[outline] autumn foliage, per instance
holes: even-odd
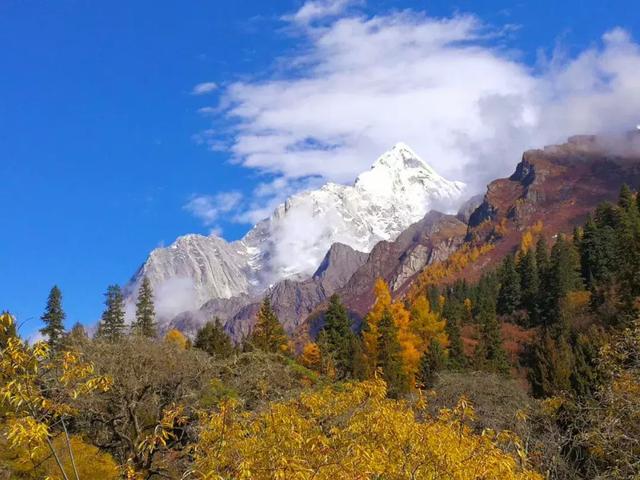
[[[328,387],[319,391],[306,393],[291,401],[271,404],[267,410],[252,414],[244,414],[233,400],[223,403],[218,412],[203,415],[199,442],[195,448],[195,470],[197,478],[206,478],[319,480],[334,479],[354,480],[380,478],[391,479],[542,479],[539,475],[527,469],[525,456],[518,439],[507,433],[474,434],[465,422],[474,416],[472,407],[464,399],[452,410],[443,410],[435,419],[429,416],[422,401],[413,407],[407,402],[387,399],[385,383],[379,379],[360,383],[349,383],[338,388]],[[504,452],[498,444],[514,444],[522,456],[515,457]]]

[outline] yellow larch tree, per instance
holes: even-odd
[[[300,363],[306,367],[313,370],[318,371],[318,372],[322,370],[322,357],[319,345],[313,342],[307,342],[304,346],[301,354],[299,358]]]
[[[385,312],[389,312],[398,330],[398,340],[402,348],[402,356],[404,367],[409,379],[410,385],[415,385],[414,377],[420,360],[419,341],[411,326],[411,314],[400,301],[393,302],[389,287],[383,279],[379,278],[376,282],[374,288],[376,300],[372,309],[366,317],[363,332],[363,338],[364,350],[370,372],[374,372],[377,366],[378,352],[379,324]]]
[[[412,329],[419,341],[418,348],[420,354],[424,354],[435,339],[445,350],[448,346],[449,342],[448,336],[445,330],[446,321],[440,317],[440,314],[432,310],[428,299],[423,295],[417,298],[413,303],[411,308],[412,324]]]

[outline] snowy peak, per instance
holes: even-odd
[[[430,209],[453,213],[461,203],[465,185],[442,177],[405,144],[399,143],[374,162],[369,170],[359,175],[352,186],[329,183],[318,189],[295,194],[276,208],[271,216],[261,221],[240,241],[229,243],[216,236],[186,235],[167,248],[157,249],[150,256],[136,278],[146,275],[157,291],[173,289],[179,278],[183,293],[171,302],[171,314],[178,310],[196,309],[210,299],[235,297],[239,295],[260,295],[271,285],[285,279],[309,279],[318,268],[332,245],[340,242],[350,249],[367,253],[381,240],[393,240],[410,225],[421,219]]]
[[[433,174],[436,174],[434,170],[412,150],[409,146],[401,142],[393,146],[393,148],[382,155],[375,161],[371,168],[372,169],[376,169],[380,168],[397,171],[407,169],[423,169]]]
[[[427,201],[432,207],[451,211],[456,200],[463,192],[465,186],[462,182],[449,181],[441,176],[409,147],[403,143],[398,143],[390,150],[382,155],[375,161],[370,170],[359,175],[354,184],[355,188],[370,195],[390,197],[396,199],[412,201],[419,205]]]

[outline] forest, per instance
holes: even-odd
[[[154,294],[148,280],[140,286],[134,323],[126,324],[122,291],[115,285],[107,289],[104,312],[93,337],[79,323],[66,330],[61,289],[52,287],[42,318],[44,341],[31,344],[19,336],[13,316],[5,311],[0,319],[0,478],[13,479],[354,479],[629,479],[640,475],[640,196],[624,185],[616,203],[603,203],[570,235],[543,236],[540,223],[524,231],[519,247],[475,282],[446,279],[492,247],[465,245],[447,260],[427,266],[406,296],[394,296],[382,278],[375,283],[375,303],[358,330],[338,295],[331,296],[318,337],[295,343],[286,333],[266,297],[250,334],[239,345],[231,341],[219,319],[213,318],[191,340],[176,329],[160,333],[154,313]]]

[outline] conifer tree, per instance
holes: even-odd
[[[480,340],[476,352],[476,360],[480,368],[491,371],[503,373],[507,373],[509,369],[506,353],[503,348],[500,326],[497,318],[494,300],[490,297],[485,297],[480,299],[478,319],[481,331]]]
[[[350,348],[352,353],[351,366],[351,374],[354,379],[359,380],[363,380],[369,377],[366,359],[363,350],[361,338],[353,334],[350,338],[351,346]]]
[[[224,358],[231,356],[235,350],[234,346],[230,338],[225,331],[220,319],[216,317],[213,321],[209,321],[197,332],[194,345],[197,348],[202,350],[215,357]]]
[[[427,351],[421,356],[417,378],[418,382],[425,388],[430,388],[434,386],[436,374],[444,367],[446,360],[446,355],[439,342],[434,340]]]
[[[153,294],[152,288],[150,282],[146,276],[144,276],[139,289],[136,305],[136,318],[132,326],[132,330],[135,334],[153,338],[157,337],[157,330],[155,318],[155,314]]]
[[[289,353],[288,338],[278,318],[272,308],[269,298],[265,296],[257,316],[256,323],[249,337],[249,342],[252,347],[268,352],[281,353]]]
[[[520,257],[517,267],[520,282],[521,300],[521,305],[529,313],[529,324],[533,325],[537,322],[538,316],[537,307],[537,300],[539,293],[539,289],[540,283],[536,261],[534,252],[530,248],[525,254]]]
[[[80,323],[76,322],[63,339],[63,348],[66,350],[71,349],[75,346],[81,345],[88,342],[89,338],[88,334],[84,326]]]
[[[583,288],[579,256],[572,242],[568,241],[562,234],[558,238],[551,251],[550,264],[550,268],[548,273],[547,296],[543,312],[544,321],[547,326],[559,324],[562,320],[561,303],[562,301],[570,291],[579,290]]]
[[[351,329],[351,322],[346,310],[337,294],[334,294],[330,297],[328,310],[325,315],[325,322],[323,330],[326,336],[326,348],[329,350],[322,355],[330,355],[333,360],[337,378],[344,378],[351,374],[352,367],[352,341],[353,333]]]
[[[512,314],[520,307],[521,299],[520,279],[517,271],[515,261],[513,255],[507,255],[504,260],[500,272],[500,288],[497,301],[497,310],[499,314]]]
[[[387,382],[388,394],[391,398],[397,398],[409,391],[409,379],[403,361],[402,352],[402,348],[398,339],[398,329],[389,310],[386,310],[383,314],[378,326],[379,330],[378,347],[378,365],[382,372],[383,379]]]
[[[621,304],[621,323],[629,323],[639,315],[637,299],[640,295],[640,252],[640,215],[637,204],[634,200],[631,192],[627,186],[623,186],[620,193],[619,205],[620,207],[619,222],[617,230],[617,279]]]
[[[97,337],[108,340],[109,341],[117,341],[124,335],[125,327],[125,321],[124,300],[120,285],[110,285],[107,290],[105,303],[106,307],[98,327]]]
[[[59,347],[64,334],[64,320],[66,316],[62,308],[62,295],[60,289],[54,285],[49,294],[45,311],[41,318],[45,326],[39,332],[46,337],[51,348],[55,350]]]
[[[464,352],[464,348],[461,335],[460,326],[461,320],[464,315],[464,307],[456,298],[449,298],[445,304],[443,310],[443,315],[446,321],[445,326],[445,331],[447,334],[449,342],[448,353],[448,365],[452,368],[464,368],[468,362]]]
[[[539,339],[532,348],[531,359],[531,367],[529,371],[529,378],[533,393],[537,397],[545,397],[569,392],[571,388],[571,377],[573,369],[573,354],[564,334],[555,338],[550,331],[545,329],[541,334]]]

